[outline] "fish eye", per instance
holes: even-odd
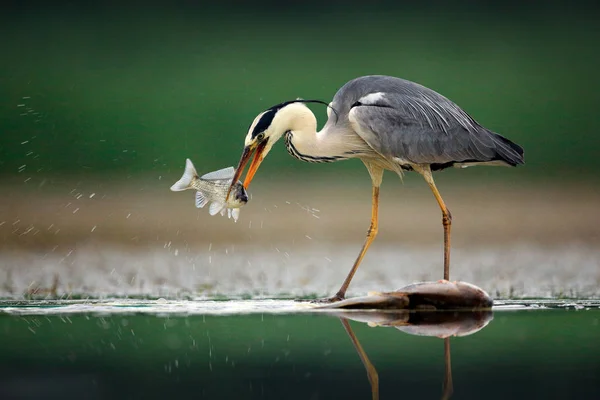
[[[260,141],[264,140],[265,136],[264,132],[259,133],[256,137],[256,140],[259,141]]]

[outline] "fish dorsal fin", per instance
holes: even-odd
[[[171,191],[182,191],[190,188],[193,180],[197,177],[197,173],[195,169],[193,164],[190,159],[186,159],[186,163],[184,172],[181,178],[176,183],[171,186]]]
[[[218,214],[220,212],[224,209],[225,205],[224,203],[214,202],[212,202],[209,208],[209,213],[211,216],[214,215]]]
[[[216,171],[210,172],[202,176],[201,175],[201,179],[206,180],[224,180],[229,179],[230,181],[233,177],[235,173],[235,169],[232,167],[228,167]]]
[[[234,208],[236,209],[231,210],[231,215],[233,218],[236,223],[238,219],[240,214],[240,209],[238,208]]]
[[[205,206],[208,202],[207,198],[204,195],[204,194],[197,190],[195,198],[195,203],[197,208],[201,208]]]

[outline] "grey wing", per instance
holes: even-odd
[[[396,158],[408,163],[421,164],[437,164],[441,166],[448,166],[454,163],[472,163],[499,162],[510,165],[523,164],[523,150],[516,144],[501,136],[482,127],[460,108],[449,100],[440,95],[434,97],[425,93],[407,94],[377,92],[366,95],[354,103],[349,113],[349,120],[356,132],[377,152],[388,158]]]

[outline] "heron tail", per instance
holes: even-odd
[[[524,164],[524,151],[522,147],[508,139],[494,132],[489,132],[492,134],[496,147],[498,160],[501,160],[512,166]]]

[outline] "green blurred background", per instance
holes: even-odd
[[[459,104],[483,125],[512,139],[526,148],[526,164],[517,179],[596,179],[594,168],[598,154],[600,119],[596,117],[600,85],[596,74],[600,66],[598,12],[583,2],[457,2],[369,2],[358,5],[351,2],[170,2],[98,2],[94,5],[68,2],[9,2],[0,15],[2,60],[0,66],[0,175],[21,177],[31,183],[53,176],[110,174],[110,180],[137,175],[177,177],[189,156],[203,172],[237,163],[247,128],[258,113],[276,103],[298,97],[330,100],[338,88],[354,77],[369,74],[387,74],[413,80],[437,90]],[[336,174],[341,171],[367,180],[362,163],[355,161],[328,166],[309,165],[290,158],[282,146],[264,164],[259,175],[285,179],[296,174]],[[517,178],[502,168],[478,168],[470,175],[496,179]],[[325,119],[324,107],[315,106],[320,127]]]
[[[365,74],[389,74],[422,83],[455,101],[482,124],[524,146],[526,165],[515,169],[485,167],[446,170],[435,180],[453,214],[453,277],[479,284],[491,293],[516,293],[522,296],[597,296],[600,285],[598,205],[600,194],[595,166],[600,146],[598,107],[600,100],[599,8],[581,2],[373,1],[360,3],[334,0],[293,2],[115,1],[84,2],[63,0],[51,2],[15,1],[3,4],[0,24],[0,295],[14,296],[55,287],[58,294],[162,295],[183,290],[228,296],[247,293],[325,295],[336,289],[356,256],[369,222],[371,182],[360,160],[322,165],[298,162],[279,143],[262,165],[250,189],[251,201],[237,223],[194,208],[193,193],[172,193],[168,189],[182,174],[185,158],[191,158],[201,173],[237,164],[248,128],[258,113],[279,102],[300,97],[329,101],[346,81]],[[408,174],[403,185],[389,172],[381,195],[380,234],[352,285],[357,293],[401,287],[411,282],[437,278],[441,272],[442,232],[438,206],[422,178]],[[322,127],[326,116],[325,106],[311,105]]]

